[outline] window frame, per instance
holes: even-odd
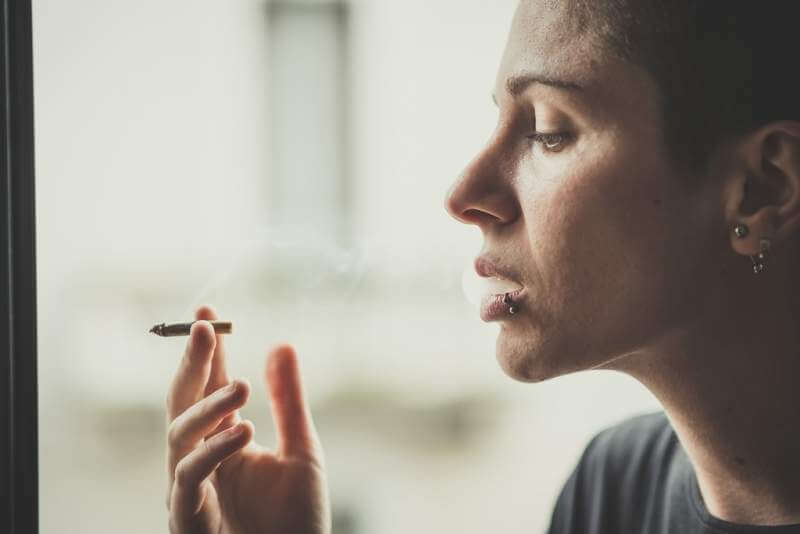
[[[4,149],[1,156],[0,193],[2,223],[0,227],[0,317],[0,342],[3,352],[0,362],[0,512],[0,531],[11,534],[38,533],[38,425],[36,307],[36,243],[35,236],[33,75],[31,0],[0,0],[0,25],[2,33],[2,52],[0,74],[0,84],[4,98],[2,105],[2,142]]]

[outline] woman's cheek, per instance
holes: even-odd
[[[557,281],[560,291],[574,295],[589,295],[601,290],[597,286],[600,281],[604,285],[608,277],[618,278],[614,274],[624,267],[627,242],[619,223],[627,206],[618,204],[618,195],[615,190],[620,178],[613,168],[609,168],[601,162],[594,165],[581,165],[562,180],[557,188],[553,188],[548,194],[546,216],[541,222],[541,230],[547,235],[544,256],[553,260],[548,270]]]

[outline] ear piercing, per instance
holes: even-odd
[[[765,262],[770,250],[771,243],[769,239],[763,238],[759,240],[760,250],[758,254],[749,256],[753,265],[752,266],[754,274],[761,274],[766,268]],[[733,230],[738,239],[746,237],[749,233],[749,228],[744,224],[740,223],[735,226]]]
[[[766,267],[765,261],[770,249],[770,241],[767,239],[760,239],[760,252],[755,256],[749,256],[753,264],[753,270],[756,275],[764,271]]]

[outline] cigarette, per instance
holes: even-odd
[[[196,321],[184,323],[173,323],[169,324],[163,323],[154,326],[148,331],[162,337],[185,336],[190,334],[191,327]],[[216,334],[232,334],[232,322],[228,321],[209,321],[213,328]]]

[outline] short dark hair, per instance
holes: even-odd
[[[582,18],[581,23],[595,30],[613,53],[646,69],[654,78],[662,93],[667,144],[678,161],[695,170],[703,166],[711,150],[726,137],[745,133],[773,121],[786,120],[800,121],[800,75],[794,54],[800,49],[797,44],[800,27],[795,14],[798,10],[797,0],[772,0],[765,2],[750,0],[572,0],[573,13]]]

